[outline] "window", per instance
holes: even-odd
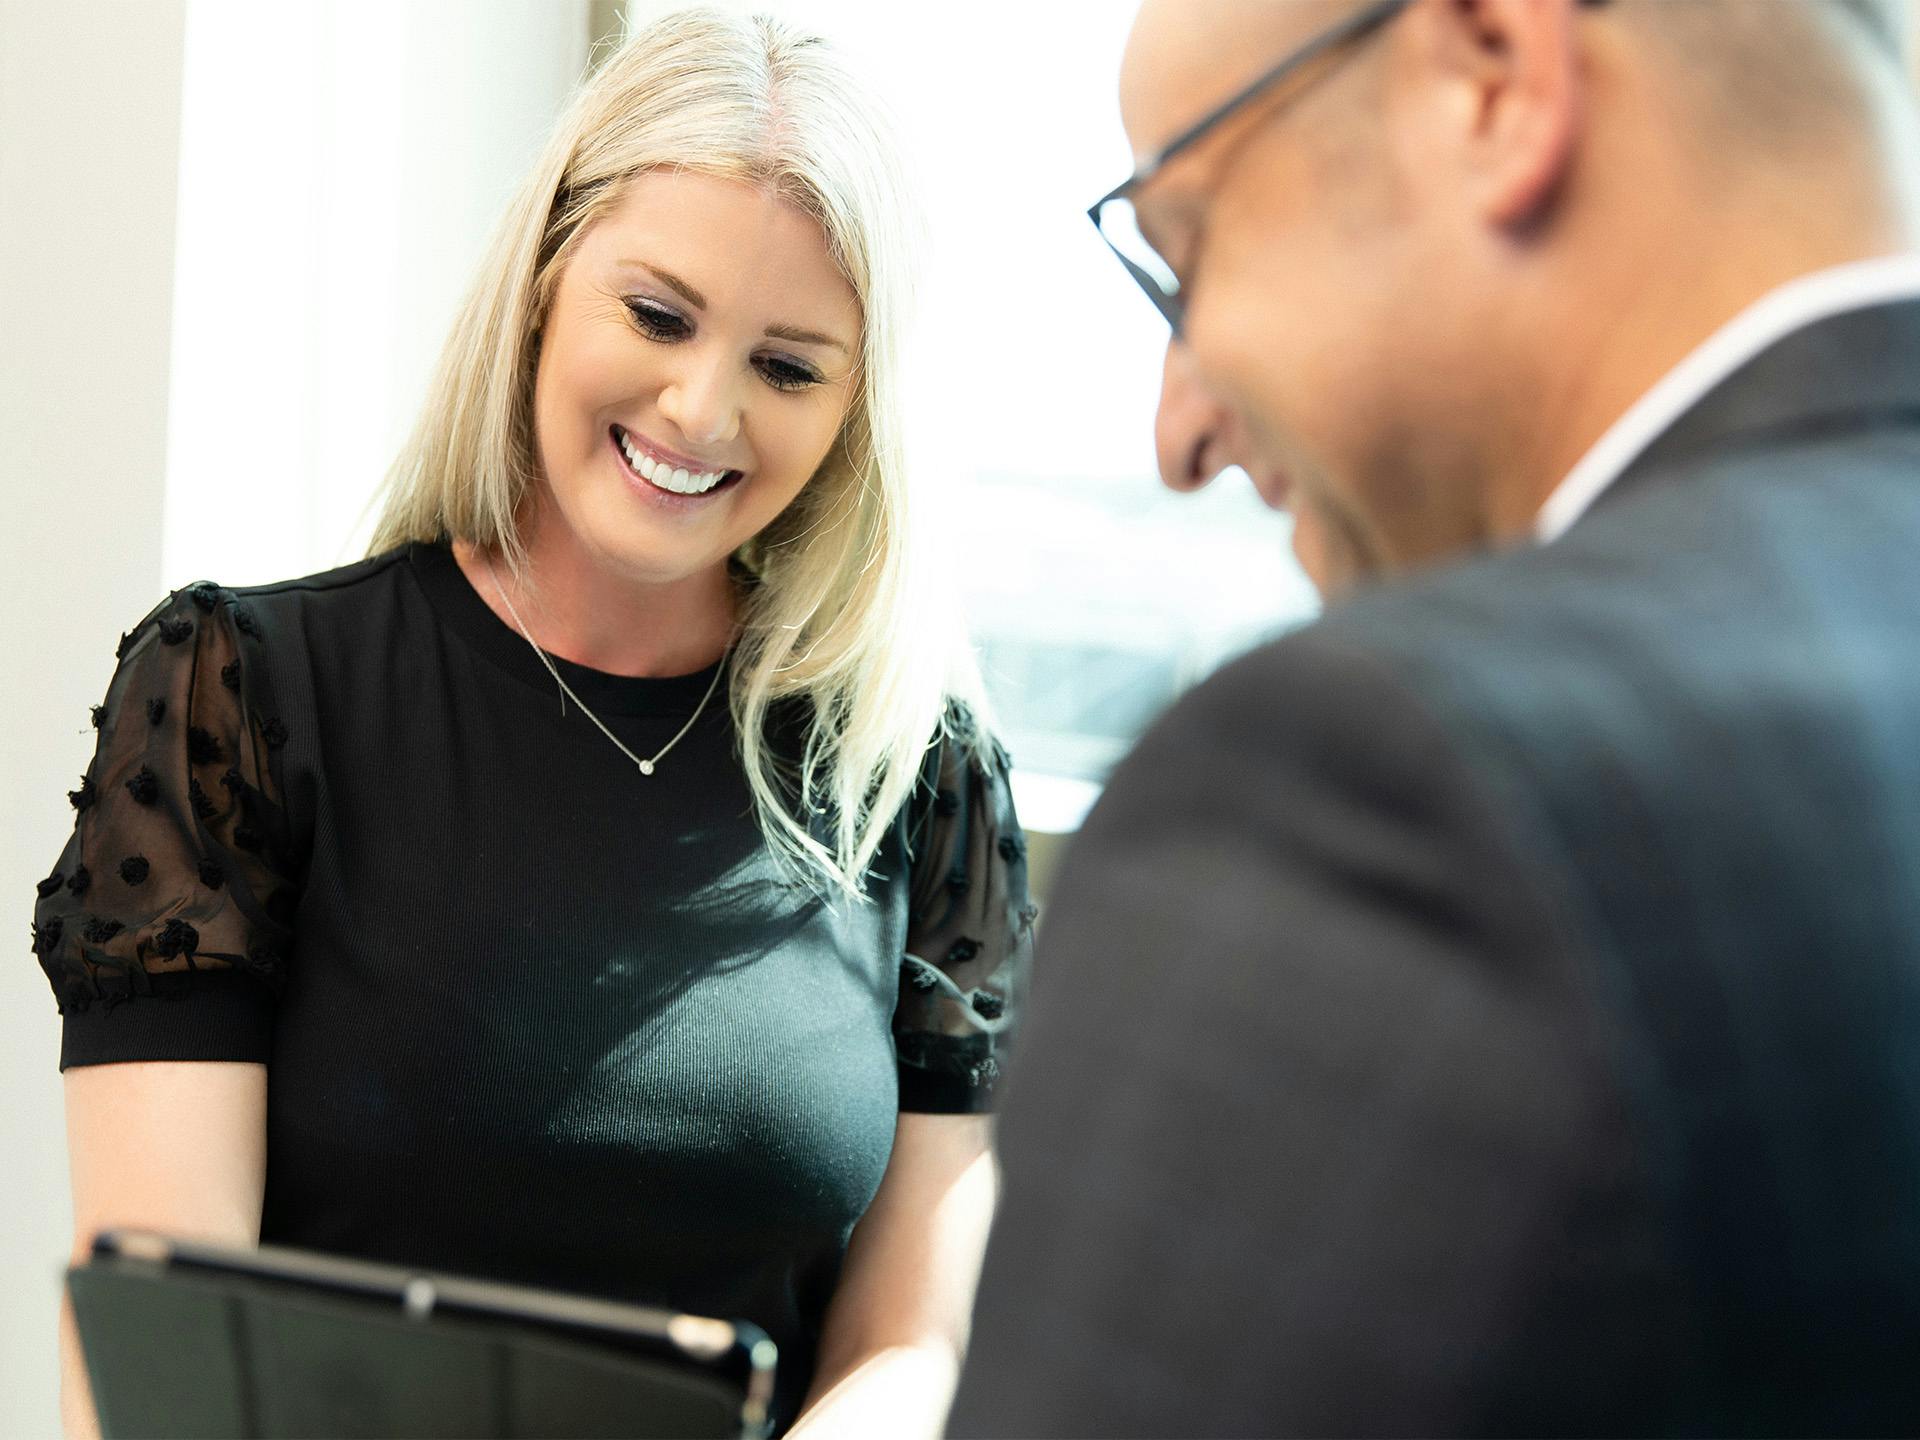
[[[1117,112],[1118,65],[1134,7],[1111,0],[971,0],[964,6],[901,5],[897,0],[763,0],[757,5],[814,25],[867,63],[900,120],[928,214],[933,250],[922,293],[915,367],[915,461],[940,482],[952,541],[966,556],[968,612],[1021,786],[1022,817],[1032,829],[1072,829],[1106,772],[1159,710],[1230,655],[1312,615],[1318,602],[1290,554],[1288,521],[1262,505],[1243,476],[1229,473],[1195,496],[1173,494],[1156,478],[1151,431],[1168,328],[1106,249],[1083,211],[1133,165]],[[668,6],[632,5],[636,22]]]

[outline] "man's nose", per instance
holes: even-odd
[[[683,353],[658,401],[661,413],[677,427],[689,447],[712,447],[730,443],[739,433],[741,399],[732,366],[718,354]]]
[[[1200,489],[1230,463],[1222,450],[1230,416],[1195,379],[1184,351],[1176,342],[1168,345],[1155,421],[1156,455],[1161,478],[1168,487],[1182,492]]]

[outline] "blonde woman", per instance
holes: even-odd
[[[371,553],[348,566],[276,584],[174,590],[123,638],[69,842],[39,889],[33,944],[61,1005],[78,1248],[106,1223],[314,1248],[755,1320],[779,1345],[778,1431],[936,1434],[956,1375],[996,1185],[988,1111],[1024,988],[1033,919],[1004,751],[985,728],[968,655],[916,550],[916,511],[899,435],[896,353],[910,271],[895,162],[862,88],[825,45],[776,22],[695,9],[640,32],[586,82],[503,222],[446,346],[422,421],[392,472]],[[93,1425],[69,1323],[65,1414],[74,1434]]]

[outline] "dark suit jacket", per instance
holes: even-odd
[[[1040,932],[1033,1007],[1001,1122],[1006,1182],[952,1433],[962,1436],[1920,1431],[1920,304],[1903,302],[1816,322],[1770,347],[1687,412],[1557,544],[1515,548],[1372,590],[1224,669],[1167,713],[1115,774],[1067,862]]]

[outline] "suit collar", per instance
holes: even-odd
[[[1920,255],[1900,255],[1834,267],[1794,280],[1765,296],[1716,332],[1628,409],[1568,474],[1542,508],[1536,531],[1538,539],[1552,541],[1595,504],[1608,502],[1648,474],[1704,448],[1734,441],[1750,432],[1814,424],[1888,410],[1920,410]]]

